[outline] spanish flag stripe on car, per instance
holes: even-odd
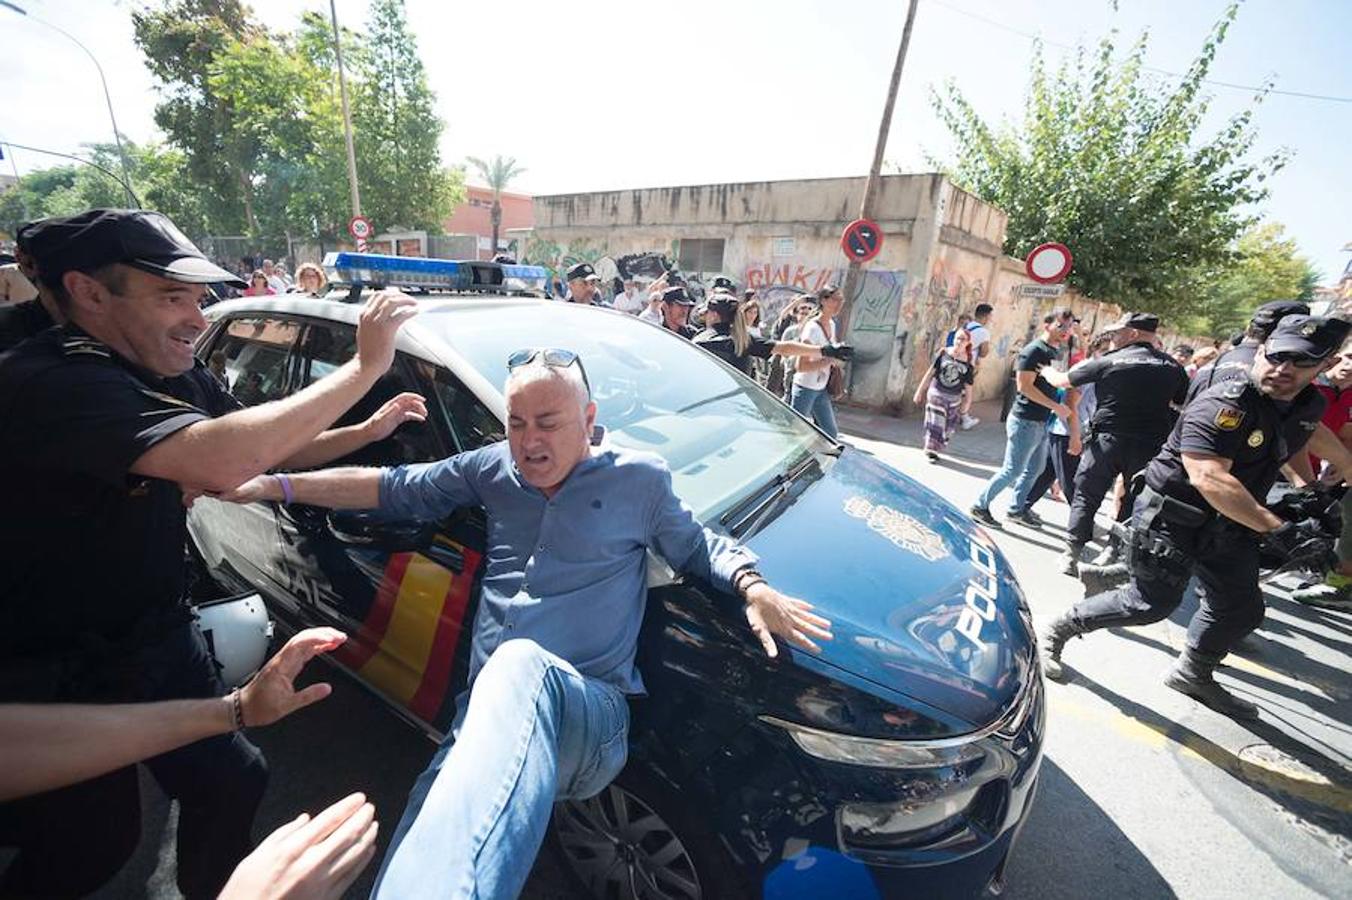
[[[388,624],[380,641],[379,651],[361,668],[361,675],[402,705],[408,706],[417,691],[432,650],[438,619],[452,584],[452,573],[424,556],[414,553],[406,568]]]
[[[420,685],[409,706],[411,713],[426,721],[433,721],[440,708],[446,692],[456,648],[465,625],[464,620],[473,585],[473,573],[477,571],[480,555],[465,548],[463,572],[453,577],[436,625],[436,632]]]
[[[388,626],[400,586],[411,558],[412,553],[396,553],[389,558],[373,604],[357,634],[335,651],[334,655],[338,662],[355,671],[362,669],[375,653]]]

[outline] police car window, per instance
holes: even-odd
[[[416,364],[423,381],[432,386],[434,395],[428,402],[435,405],[442,417],[448,424],[459,451],[468,451],[503,440],[505,436],[501,422],[448,370],[420,361]]]
[[[309,385],[331,373],[352,358],[356,349],[356,328],[344,323],[312,322],[306,328],[299,352],[297,390]],[[441,456],[431,425],[423,422],[405,422],[389,437],[366,445],[327,465],[394,465],[435,460]],[[408,371],[410,360],[403,354],[396,354],[395,362],[367,393],[334,423],[335,428],[361,424],[402,392],[419,392]]]
[[[294,321],[265,317],[247,317],[229,320],[208,355],[206,364],[225,384],[234,397],[247,407],[283,397],[286,391],[288,361],[300,331],[300,325]]]

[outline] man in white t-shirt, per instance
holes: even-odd
[[[824,357],[817,359],[799,358],[793,380],[791,406],[802,415],[815,421],[818,427],[834,439],[838,436],[832,401],[827,388],[831,365],[844,365],[840,360]],[[845,301],[839,287],[830,283],[816,292],[822,312],[804,323],[797,338],[800,342],[821,346],[836,343],[837,334],[835,320]]]
[[[993,313],[993,306],[984,302],[977,305],[973,313],[972,320],[964,326],[971,337],[972,359],[978,370],[983,360],[991,351],[991,335],[987,325]],[[965,430],[973,427],[981,421],[976,417],[970,415],[970,408],[974,391],[969,391],[964,401],[961,426]]]
[[[643,311],[648,304],[648,296],[647,291],[643,290],[634,276],[630,275],[623,280],[624,291],[616,295],[613,300],[613,308],[626,314],[637,315]]]

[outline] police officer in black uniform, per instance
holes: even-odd
[[[26,235],[39,275],[70,320],[0,355],[0,491],[6,502],[0,535],[0,702],[137,702],[224,695],[207,643],[184,607],[185,491],[225,491],[310,448],[316,436],[376,384],[393,359],[395,335],[414,302],[396,293],[382,293],[361,312],[356,359],[292,397],[243,411],[193,354],[193,342],[207,326],[198,305],[206,283],[237,280],[207,260],[161,213],[96,209],[73,217],[42,221]],[[19,848],[0,878],[0,896],[75,896],[89,893],[113,876],[133,852],[140,836],[138,779],[132,767],[81,784],[0,805],[0,846]],[[216,897],[235,865],[250,849],[250,828],[268,776],[262,754],[238,732],[204,740],[147,761],[151,774],[179,804],[178,885],[186,897]]]
[[[853,347],[845,344],[830,344],[823,346],[794,341],[768,341],[750,334],[740,313],[740,301],[730,287],[719,286],[710,294],[705,317],[705,328],[692,338],[693,343],[712,353],[751,378],[753,370],[753,359],[768,359],[775,355],[815,359],[824,357],[845,360],[852,359]]]
[[[1062,677],[1061,653],[1069,638],[1107,627],[1153,623],[1164,619],[1179,605],[1191,575],[1198,576],[1200,607],[1189,624],[1186,646],[1165,683],[1224,714],[1239,718],[1256,718],[1258,707],[1229,693],[1213,680],[1213,672],[1232,647],[1262,622],[1265,604],[1258,584],[1259,542],[1270,552],[1288,558],[1309,541],[1324,539],[1317,522],[1287,523],[1262,505],[1283,462],[1306,448],[1329,460],[1341,476],[1352,474],[1352,454],[1337,440],[1317,431],[1325,400],[1310,384],[1319,373],[1335,363],[1349,330],[1349,322],[1293,314],[1283,319],[1258,351],[1249,378],[1221,381],[1187,405],[1163,449],[1146,467],[1143,487],[1135,505],[1127,552],[1131,581],[1124,587],[1089,597],[1053,622],[1043,634],[1044,670],[1052,680]]]
[[[0,353],[10,349],[23,341],[65,321],[50,290],[41,284],[28,244],[28,237],[36,223],[29,223],[20,227],[16,235],[16,259],[20,269],[38,291],[38,297],[24,302],[0,305]]]
[[[1091,421],[1091,436],[1084,446],[1075,478],[1075,490],[1069,520],[1067,548],[1061,564],[1063,573],[1075,575],[1084,546],[1093,538],[1094,516],[1119,474],[1129,482],[1161,448],[1173,423],[1171,404],[1182,405],[1189,381],[1184,368],[1172,357],[1155,348],[1150,340],[1160,326],[1157,315],[1129,311],[1110,327],[1112,349],[1096,359],[1084,360],[1065,373],[1049,368],[1042,373],[1055,388],[1075,388],[1095,383],[1096,408]],[[1125,520],[1131,508],[1125,504],[1119,518]]]
[[[1272,301],[1256,308],[1240,342],[1222,353],[1211,363],[1200,368],[1193,376],[1186,398],[1187,403],[1215,384],[1222,381],[1247,378],[1258,348],[1283,318],[1289,315],[1308,315],[1311,311],[1306,304],[1298,301]]]

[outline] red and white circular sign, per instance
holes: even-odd
[[[1070,250],[1063,243],[1049,242],[1040,245],[1030,252],[1026,259],[1025,267],[1027,275],[1035,281],[1044,284],[1051,284],[1061,282],[1071,271],[1073,260]]]
[[[372,235],[374,229],[371,220],[363,216],[354,216],[349,223],[349,231],[352,236],[361,242]]]

